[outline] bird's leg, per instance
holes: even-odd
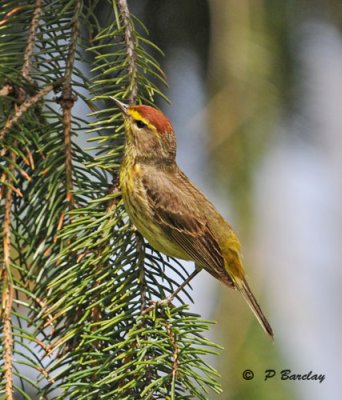
[[[196,267],[192,274],[186,279],[185,280],[173,293],[164,299],[158,302],[159,305],[161,305],[169,303],[173,301],[174,299],[183,288],[190,283],[191,280],[199,273],[201,269]]]
[[[144,314],[147,313],[153,309],[154,307],[163,305],[171,303],[178,294],[185,286],[189,284],[192,279],[201,271],[201,267],[195,266],[195,270],[193,272],[173,293],[162,300],[157,301],[151,306],[147,308],[143,311]]]

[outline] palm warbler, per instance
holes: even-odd
[[[176,140],[173,128],[166,116],[161,111],[146,105],[126,105],[112,98],[123,114],[125,122],[126,136],[125,151],[120,173],[120,182],[124,203],[129,216],[138,230],[149,242],[153,248],[169,256],[194,261],[196,269],[181,287],[186,284],[203,268],[216,278],[228,286],[239,290],[267,334],[273,337],[272,329],[250,289],[246,279],[241,257],[239,240],[229,225],[211,203],[189,180],[176,164]]]

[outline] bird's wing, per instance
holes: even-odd
[[[206,218],[205,208],[205,204],[199,204],[199,200],[208,201],[188,180],[180,171],[175,174],[154,171],[152,174],[145,174],[142,180],[151,209],[154,210],[154,217],[164,233],[172,241],[178,244],[195,262],[199,266],[204,268],[215,277],[229,285],[232,286],[232,281],[225,270],[223,257],[218,243],[211,231]]]

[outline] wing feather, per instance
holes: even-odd
[[[218,243],[211,231],[204,211],[202,210],[198,200],[203,196],[188,180],[183,173],[169,174],[163,171],[150,174],[144,174],[142,181],[146,192],[147,198],[154,213],[154,217],[166,236],[171,240],[178,244],[195,262],[199,266],[204,268],[215,277],[229,285],[232,286],[233,284],[224,267],[224,260]]]

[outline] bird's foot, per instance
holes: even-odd
[[[150,303],[151,305],[146,308],[142,311],[142,314],[146,314],[160,306],[165,306],[163,305],[169,304],[173,307],[172,302],[178,295],[180,291],[184,289],[185,286],[189,284],[192,279],[200,272],[201,268],[196,266],[195,270],[188,277],[174,292],[162,300],[156,301],[151,301]]]
[[[172,304],[171,304],[175,296],[171,295],[161,300],[155,301],[151,300],[149,303],[151,304],[149,306],[145,308],[142,312],[142,314],[146,314],[155,309],[158,307],[162,306],[167,305],[167,304],[172,306]]]

